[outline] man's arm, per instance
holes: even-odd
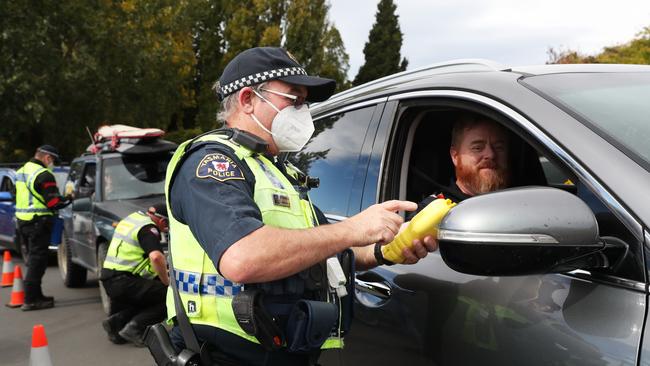
[[[169,278],[168,274],[167,263],[164,254],[160,251],[156,250],[152,251],[148,255],[154,270],[158,275],[162,283],[167,286],[169,285]]]
[[[70,199],[62,197],[60,194],[53,174],[48,171],[44,171],[35,178],[34,185],[36,192],[40,194],[44,198],[45,202],[44,202],[48,209],[57,210],[64,208],[71,203]]]
[[[249,283],[266,282],[287,277],[313,265],[348,248],[369,246],[364,250],[372,250],[371,243],[389,243],[398,232],[403,219],[395,212],[402,210],[414,210],[417,206],[414,202],[400,201],[389,201],[374,205],[354,216],[341,222],[307,229],[282,229],[265,225],[245,236],[230,246],[222,255],[219,265],[220,271],[224,277],[239,283]],[[364,254],[362,261],[369,261]]]
[[[169,286],[169,280],[167,264],[160,242],[160,231],[153,225],[147,225],[142,227],[138,233],[138,241],[141,247],[145,252],[150,260],[152,267],[159,277],[162,283]]]

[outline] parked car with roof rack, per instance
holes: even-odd
[[[59,271],[66,287],[78,287],[85,284],[88,271],[99,274],[117,223],[133,212],[146,209],[155,204],[164,202],[164,178],[167,165],[177,144],[162,139],[164,131],[156,129],[141,129],[115,125],[100,130],[94,137],[94,143],[89,146],[86,152],[72,161],[70,167],[70,173],[65,184],[66,193],[73,192],[75,197],[73,204],[60,211],[64,222],[63,239],[58,251]],[[108,314],[110,310],[110,301],[100,282],[100,290],[104,309]]]

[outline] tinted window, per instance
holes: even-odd
[[[290,157],[290,161],[306,174],[320,178],[320,188],[310,190],[310,196],[315,204],[325,213],[346,216],[354,179],[358,166],[359,157],[366,133],[371,121],[375,107],[374,106],[366,108],[355,110],[320,119],[314,122],[316,131],[304,150]]]
[[[650,165],[650,107],[648,96],[650,92],[650,73],[621,73],[617,74],[603,73],[584,73],[580,74],[563,74],[538,76],[525,79],[524,83],[530,85],[539,90],[549,98],[580,116],[582,121],[590,125],[602,135],[631,153],[646,166]]]
[[[12,181],[10,177],[8,176],[6,176],[2,178],[2,181],[0,185],[0,191],[7,192],[13,192],[14,190],[14,186]]]
[[[171,157],[170,153],[162,155],[132,155],[108,159],[105,160],[103,183],[104,199],[109,200],[130,199],[153,195],[164,194],[164,183],[166,168]]]

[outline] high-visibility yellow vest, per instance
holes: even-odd
[[[28,162],[16,172],[16,182],[15,186],[16,192],[16,208],[15,212],[16,218],[25,221],[30,221],[36,216],[53,215],[54,211],[47,208],[45,201],[42,195],[35,190],[34,182],[39,175],[47,171],[52,172],[49,169],[30,161]]]
[[[141,212],[135,212],[120,221],[115,230],[105,259],[103,264],[103,268],[128,272],[150,279],[156,278],[157,274],[152,267],[149,257],[141,247],[138,240],[138,233],[145,225],[153,225],[154,223],[149,216]]]
[[[191,323],[217,327],[253,342],[259,343],[254,337],[244,332],[236,321],[231,305],[233,296],[244,290],[244,285],[230,281],[219,274],[210,258],[193,235],[189,227],[176,219],[170,209],[169,214],[170,230],[170,246],[174,269],[174,274],[172,280],[176,281],[183,306]],[[255,177],[254,200],[262,213],[263,224],[281,228],[294,229],[309,228],[315,226],[315,215],[313,207],[309,201],[302,199],[290,181],[274,164],[265,157],[220,135],[210,134],[197,139],[194,143],[207,142],[216,142],[232,148],[236,156],[250,168]],[[189,140],[180,145],[171,159],[167,169],[165,189],[167,204],[170,208],[170,181],[176,166],[184,154],[186,147],[193,140]],[[173,292],[170,286],[167,295],[167,308],[169,320],[176,315]],[[342,337],[329,337],[321,348],[341,348],[343,344]],[[282,197],[282,205],[277,204],[278,197]]]

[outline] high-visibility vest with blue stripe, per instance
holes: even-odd
[[[16,172],[16,182],[15,186],[16,192],[16,209],[15,214],[17,219],[25,221],[30,221],[36,216],[53,215],[54,211],[47,208],[45,201],[42,195],[38,193],[35,189],[34,183],[39,174],[52,171],[32,161],[28,162]]]
[[[247,334],[237,323],[232,308],[233,296],[244,290],[244,285],[230,281],[219,274],[212,261],[192,233],[189,227],[176,219],[169,209],[170,235],[170,247],[174,271],[172,279],[176,281],[182,304],[191,323],[211,326],[220,328],[255,343],[259,343],[255,337]],[[254,174],[255,182],[253,198],[261,213],[264,224],[276,227],[290,229],[306,229],[314,226],[315,218],[314,209],[308,200],[301,199],[300,195],[284,174],[267,158],[220,135],[210,134],[193,141],[197,144],[208,141],[220,143],[231,148],[237,157],[246,164]],[[167,170],[165,187],[167,206],[170,207],[170,181],[177,164],[185,153],[186,147],[193,140],[189,140],[179,146],[170,161]],[[338,329],[337,336],[330,336],[320,348],[340,348],[344,345]],[[167,306],[168,318],[172,319],[176,313],[172,288],[167,292]],[[281,206],[274,203],[274,196],[287,197]]]
[[[157,274],[152,267],[148,256],[139,244],[138,237],[138,233],[145,225],[155,225],[149,216],[141,212],[135,212],[120,221],[115,230],[102,268],[128,272],[150,279],[156,278]]]

